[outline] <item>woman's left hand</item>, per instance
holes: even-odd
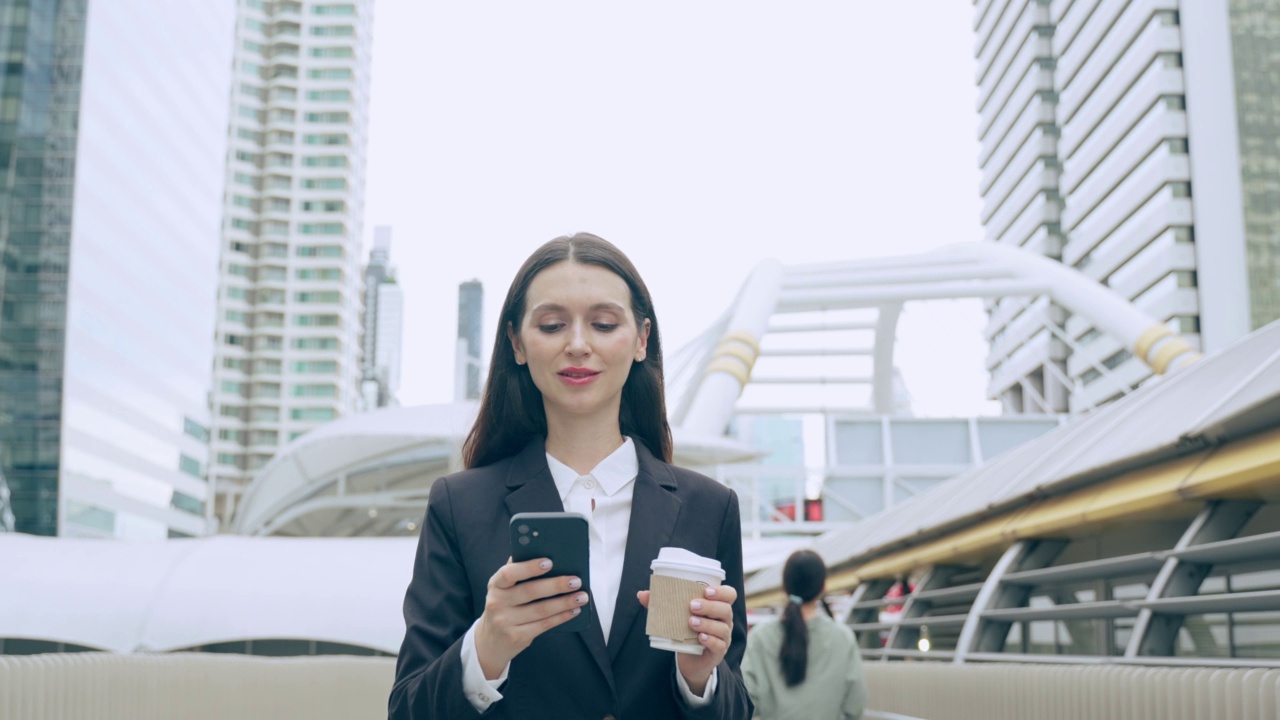
[[[723,585],[705,588],[705,599],[691,601],[689,626],[698,633],[698,641],[705,649],[701,655],[676,653],[677,668],[694,694],[701,697],[714,670],[725,657],[731,642],[733,626],[733,603],[737,598],[737,592],[733,587]],[[649,591],[639,591],[638,598],[643,607],[648,608]]]

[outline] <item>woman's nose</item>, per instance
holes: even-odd
[[[575,355],[580,355],[589,352],[589,345],[587,342],[585,329],[582,325],[574,324],[570,329],[566,351]]]

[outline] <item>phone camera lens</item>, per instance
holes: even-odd
[[[529,537],[525,536],[518,537],[518,542],[522,545],[527,545],[531,542]]]
[[[537,531],[535,531],[531,534],[535,537],[537,537],[539,536],[539,532]]]
[[[529,531],[529,527],[523,524],[519,525],[517,529],[519,533],[523,534],[527,534]]]

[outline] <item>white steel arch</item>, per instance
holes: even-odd
[[[1096,327],[1115,338],[1159,375],[1193,362],[1200,354],[1183,338],[1112,290],[1073,269],[1029,251],[993,243],[978,242],[953,245],[918,255],[784,267],[772,260],[761,263],[748,278],[727,318],[679,353],[675,364],[683,375],[672,384],[688,394],[677,402],[674,423],[696,433],[721,435],[732,417],[738,397],[748,383],[761,381],[751,375],[767,333],[796,330],[794,325],[771,324],[777,316],[796,313],[873,307],[878,319],[867,323],[828,324],[803,328],[814,331],[859,329],[874,331],[874,346],[860,351],[873,357],[871,377],[833,378],[832,382],[869,383],[872,387],[870,412],[888,413],[892,399],[894,334],[903,302],[923,300],[1046,296],[1060,306],[1091,321]],[[813,348],[810,354],[824,354],[825,348]]]

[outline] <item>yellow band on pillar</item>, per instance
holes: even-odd
[[[1197,354],[1192,346],[1180,337],[1175,337],[1167,340],[1161,345],[1152,360],[1151,365],[1155,372],[1159,374],[1165,374],[1173,360],[1187,353]]]
[[[721,356],[715,359],[708,365],[704,375],[710,375],[717,372],[722,372],[727,374],[736,379],[740,385],[745,386],[749,379],[749,369],[740,359]]]
[[[750,348],[758,355],[760,351],[760,345],[755,336],[748,332],[744,331],[735,331],[724,336],[721,341],[721,346],[734,341],[740,342]]]
[[[753,366],[757,358],[757,353],[739,344],[733,343],[721,343],[714,354],[715,357],[725,357],[725,356],[737,358],[746,364],[749,369]]]
[[[1135,354],[1139,359],[1148,364],[1152,364],[1146,357],[1154,345],[1161,339],[1174,334],[1166,325],[1160,324],[1156,324],[1143,331],[1139,336],[1134,348]]]

